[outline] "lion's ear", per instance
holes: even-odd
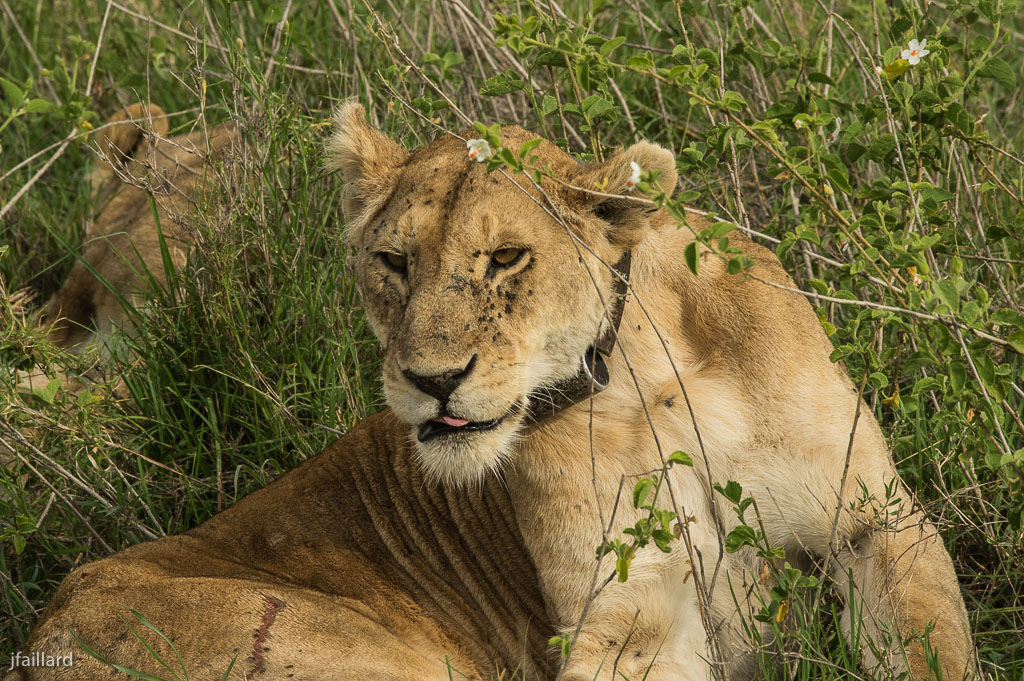
[[[649,142],[639,142],[615,154],[603,162],[583,166],[571,183],[578,189],[572,190],[568,199],[574,210],[593,213],[609,224],[607,236],[612,244],[624,250],[631,248],[639,241],[647,218],[653,210],[651,203],[637,200],[631,181],[638,168],[640,173],[658,171],[657,183],[670,197],[674,192],[678,177],[672,152]],[[609,198],[609,194],[621,196],[626,198]]]
[[[327,168],[333,170],[340,170],[347,185],[344,208],[346,219],[351,223],[356,223],[362,218],[378,209],[389,196],[396,182],[400,168],[409,153],[385,134],[367,124],[363,107],[356,102],[348,102],[338,108],[334,116],[334,131],[327,145]]]
[[[140,150],[146,141],[146,129],[150,129],[156,136],[165,136],[169,129],[168,117],[157,104],[142,105],[137,103],[126,107],[115,113],[101,131],[95,142],[95,147],[100,155],[99,161],[93,164],[90,180],[94,200],[98,203],[105,201],[118,185],[118,174],[125,171],[130,160],[140,154]]]

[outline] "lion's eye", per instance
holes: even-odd
[[[508,247],[496,250],[492,254],[492,261],[494,265],[502,267],[507,267],[512,265],[520,259],[524,253],[525,249],[514,247]]]
[[[407,266],[407,258],[405,255],[392,252],[382,252],[380,255],[382,260],[386,266],[397,272],[404,272]]]

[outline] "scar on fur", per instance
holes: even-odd
[[[262,618],[262,624],[257,631],[254,642],[252,656],[253,660],[249,675],[261,673],[265,670],[264,650],[263,645],[268,635],[270,627],[274,624],[278,613],[286,607],[286,603],[274,597],[264,595],[267,606]]]

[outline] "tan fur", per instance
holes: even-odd
[[[709,483],[736,480],[757,500],[771,543],[784,546],[791,562],[803,555],[826,558],[841,586],[853,571],[855,603],[868,639],[894,624],[903,638],[935,622],[930,643],[939,650],[947,679],[969,673],[974,650],[951,562],[941,542],[898,481],[894,487],[899,509],[876,518],[880,504],[857,504],[862,486],[881,503],[896,473],[879,427],[865,408],[860,415],[845,481],[843,475],[858,395],[842,368],[828,361],[832,347],[806,299],[755,280],[726,274],[721,260],[704,252],[698,277],[688,272],[683,249],[706,224],[696,217],[681,230],[669,215],[625,199],[603,197],[587,190],[623,195],[632,162],[659,173],[664,187],[675,187],[674,161],[667,151],[642,142],[601,164],[581,167],[547,142],[538,147],[539,165],[555,176],[538,190],[524,176],[502,176],[469,159],[464,141],[448,136],[412,154],[376,143],[368,154],[355,141],[377,139],[356,105],[341,109],[332,149],[353,193],[350,231],[361,294],[372,326],[384,346],[384,391],[397,416],[414,428],[439,414],[440,402],[405,377],[443,375],[473,367],[447,400],[447,414],[479,423],[507,415],[492,431],[453,434],[418,444],[419,460],[431,477],[453,484],[476,481],[502,470],[553,621],[570,632],[586,604],[594,569],[594,550],[602,540],[600,518],[610,518],[621,480],[661,466],[662,457],[679,448],[695,456],[696,467],[671,472],[672,494],[682,513],[697,520],[689,525],[693,549],[664,554],[651,547],[639,553],[626,584],[610,583],[592,603],[567,678],[591,679],[604,660],[600,678],[610,678],[620,645],[630,640],[616,670],[638,679],[660,648],[650,679],[706,679],[714,652],[699,613],[691,568],[710,581],[719,552]],[[531,392],[575,373],[581,356],[606,325],[603,303],[613,291],[607,266],[632,248],[632,287],[620,328],[619,349],[610,359],[611,386],[589,405],[582,404],[536,426],[528,426],[522,412]],[[711,602],[722,664],[738,678],[750,672],[732,596],[756,581],[757,560],[744,552],[727,556]],[[782,286],[794,286],[773,254],[735,233],[731,239],[754,261],[753,276]],[[510,245],[529,249],[525,264],[489,275],[489,253]],[[625,502],[616,509],[610,537],[617,537],[639,517]],[[916,679],[928,677],[920,644],[908,644],[909,667]],[[407,273],[391,272],[381,260],[383,250],[407,255]],[[517,128],[504,128],[501,141],[512,150],[535,136]],[[680,388],[685,386],[704,445],[703,453]],[[895,651],[880,662],[898,670],[906,664]],[[732,514],[719,506],[718,514],[731,530]],[[830,548],[837,504],[842,508]]]
[[[153,284],[161,286],[166,283],[166,270],[149,196],[154,197],[171,267],[181,268],[193,239],[183,219],[200,202],[212,172],[211,159],[225,159],[238,136],[232,123],[167,139],[168,119],[159,106],[132,105],[118,112],[100,132],[95,146],[99,156],[90,178],[98,213],[87,231],[81,258],[73,265],[66,281],[39,312],[38,324],[49,325],[49,339],[59,346],[81,351],[116,341],[115,332],[120,329],[129,330],[130,320],[122,299],[135,309],[141,306]]]
[[[64,581],[31,636],[27,649],[53,655],[74,654],[73,667],[21,669],[9,679],[91,680],[111,677],[110,668],[91,658],[74,643],[71,632],[109,661],[172,679],[135,639],[124,622],[133,625],[180,674],[173,651],[129,612],[134,608],[172,640],[192,679],[219,679],[235,659],[230,678],[303,681],[448,679],[448,663],[455,678],[486,679],[518,668],[534,680],[546,674],[545,646],[550,629],[531,563],[523,548],[508,495],[496,479],[475,490],[447,490],[424,482],[402,427],[386,410],[362,422],[348,435],[283,478],[188,533],[145,543],[73,571]]]
[[[546,142],[536,151],[555,178],[536,188],[524,177],[491,173],[468,158],[464,141],[448,136],[410,155],[365,124],[360,106],[349,105],[339,111],[331,161],[348,182],[349,236],[365,311],[384,348],[384,389],[391,411],[371,419],[324,453],[191,533],[143,545],[81,569],[67,579],[32,638],[30,648],[55,654],[68,649],[67,627],[111,656],[155,669],[124,632],[115,614],[134,606],[173,636],[183,655],[211,676],[248,651],[270,617],[262,678],[387,679],[444,679],[443,656],[473,678],[486,678],[523,660],[530,678],[549,678],[554,659],[542,649],[548,634],[572,630],[587,602],[604,520],[616,538],[639,517],[627,501],[613,508],[622,479],[660,467],[663,456],[679,448],[695,457],[694,468],[673,467],[661,506],[673,501],[688,522],[687,542],[667,555],[650,546],[634,558],[627,583],[610,582],[590,604],[565,680],[643,678],[653,681],[710,679],[712,661],[737,679],[752,673],[732,594],[748,616],[759,594],[761,565],[750,553],[725,554],[706,619],[702,619],[692,572],[709,583],[720,553],[713,505],[728,530],[733,519],[709,490],[712,481],[738,480],[757,501],[771,543],[786,547],[788,560],[824,556],[840,585],[852,573],[854,602],[870,636],[894,624],[904,637],[935,623],[931,642],[940,652],[946,680],[969,675],[974,651],[950,558],[902,485],[894,487],[904,511],[876,517],[871,504],[858,503],[860,484],[879,499],[896,474],[878,424],[862,409],[844,480],[849,439],[858,396],[842,368],[829,362],[830,344],[804,297],[726,273],[720,259],[704,254],[698,277],[688,271],[682,255],[693,234],[665,213],[626,198],[602,198],[587,189],[623,194],[631,160],[660,174],[665,187],[676,184],[671,153],[642,142],[598,165],[582,166]],[[631,282],[606,391],[537,425],[524,420],[531,393],[575,374],[581,357],[608,324],[604,308],[613,291],[609,268],[628,247],[633,255]],[[447,414],[476,422],[505,418],[489,431],[457,432],[411,446],[418,426],[440,414],[441,401],[417,388],[408,376],[448,376],[471,367],[447,400]],[[793,286],[774,254],[734,234],[759,279]],[[491,269],[490,253],[511,246],[528,251],[513,267]],[[907,659],[914,679],[928,678],[920,645],[910,642]],[[502,141],[514,150],[533,136],[519,128],[504,128]],[[387,267],[383,251],[407,257],[405,273]],[[680,378],[699,426],[702,448],[681,391]],[[74,671],[57,678],[92,679],[99,673]],[[897,671],[902,659],[879,660]],[[842,507],[831,547],[837,503]],[[317,671],[298,664],[307,655]],[[239,660],[252,673],[254,660]]]

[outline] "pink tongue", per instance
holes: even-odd
[[[432,419],[435,421],[439,421],[453,427],[461,427],[466,425],[470,422],[465,419],[461,419],[446,415],[439,418]]]

